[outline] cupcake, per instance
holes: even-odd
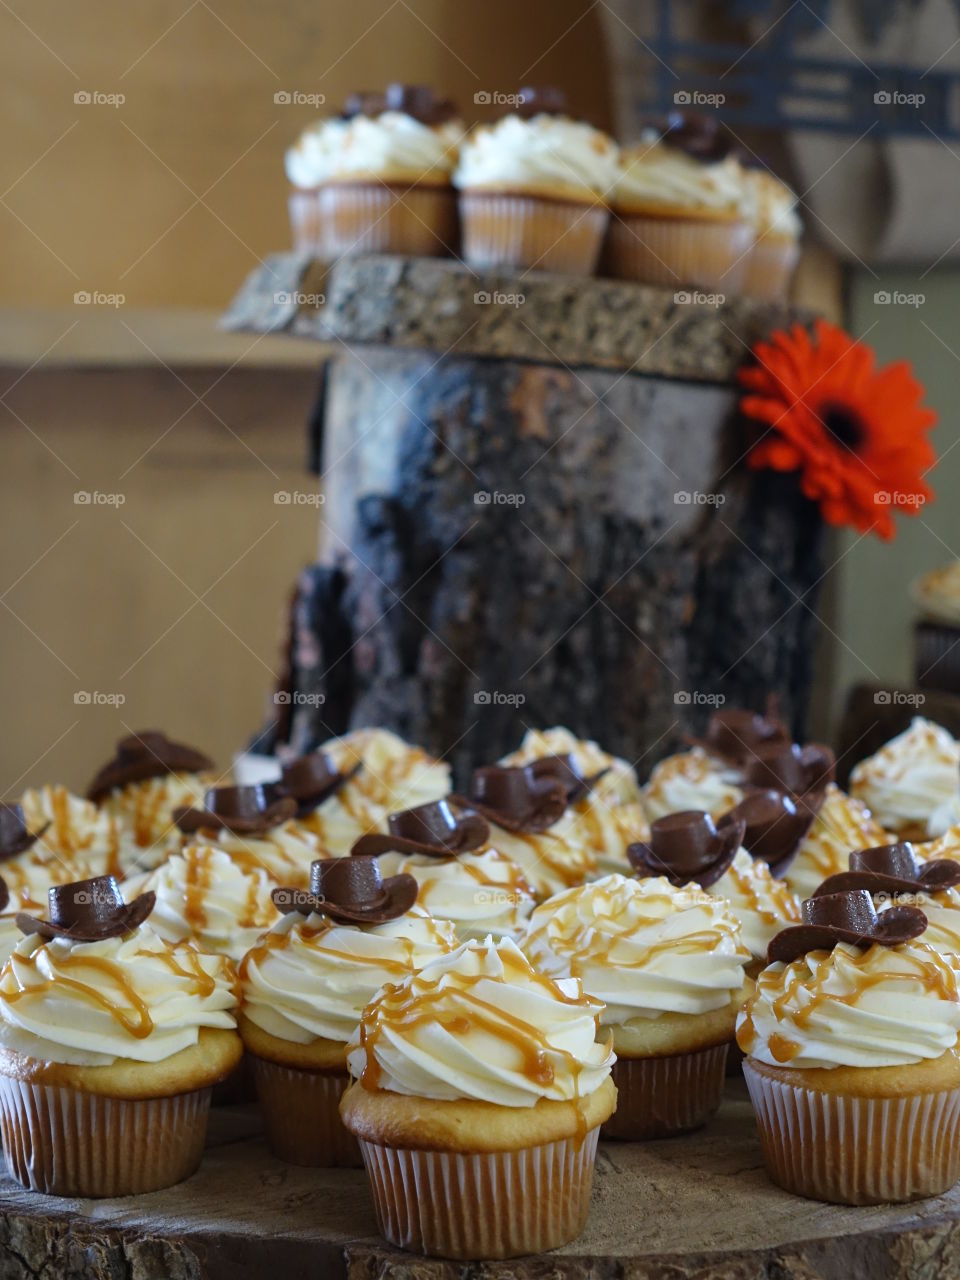
[[[701,889],[725,903],[740,927],[742,942],[752,957],[746,969],[751,974],[763,967],[770,940],[788,924],[800,922],[800,902],[782,880],[774,879],[767,864],[754,858],[742,845],[746,831],[746,820],[735,810],[715,823],[708,813],[696,811],[681,812],[658,819],[652,824],[650,839],[630,846],[626,853],[635,874],[641,878],[665,876],[674,887]]]
[[[774,175],[765,169],[747,168],[743,171],[744,207],[754,230],[755,239],[747,257],[743,291],[747,295],[771,301],[787,301],[794,271],[800,255],[799,239],[802,231],[802,224],[796,209],[797,198],[794,192]]]
[[[745,1054],[744,1073],[758,1123],[765,1165],[772,1180],[789,1192],[815,1199],[854,1205],[907,1201],[943,1193],[960,1177],[960,1059],[955,1052],[960,1025],[960,1000],[955,969],[922,939],[927,920],[920,908],[898,905],[877,915],[869,891],[861,889],[809,899],[803,903],[803,923],[786,928],[770,945],[767,964],[737,1021],[737,1039]]]
[[[157,866],[168,854],[180,848],[181,835],[173,820],[174,809],[202,801],[206,787],[212,783],[212,760],[194,748],[169,740],[161,732],[150,730],[130,735],[117,743],[115,756],[98,771],[88,787],[87,798],[113,818],[118,836],[122,870],[128,875]]]
[[[856,765],[850,775],[850,791],[867,805],[875,818],[888,831],[905,840],[927,840],[941,835],[951,826],[960,823],[960,745],[945,728],[921,717],[915,717],[907,730],[892,739],[879,751]]]
[[[147,891],[155,893],[156,903],[150,919],[152,930],[171,944],[191,940],[200,950],[228,956],[238,963],[261,935],[277,921],[278,913],[271,896],[274,883],[263,869],[255,866],[245,869],[232,860],[228,852],[211,845],[196,844],[187,846],[152,873],[125,882],[125,891]]]
[[[604,1136],[634,1140],[673,1135],[704,1125],[720,1104],[728,1048],[745,983],[744,966],[749,959],[739,925],[725,903],[693,885],[677,889],[664,876],[640,881],[612,874],[593,883],[558,894],[535,909],[522,947],[537,969],[550,975],[579,977],[586,993],[604,1002],[599,1021],[612,1030],[617,1059],[612,1075],[618,1090],[617,1112],[605,1125]]]
[[[331,173],[334,160],[340,149],[347,126],[346,116],[319,120],[303,131],[295,144],[286,151],[284,165],[290,187],[288,207],[294,249],[323,257],[327,256],[320,215],[320,189]]]
[[[533,766],[512,767],[493,765],[474,770],[470,795],[452,795],[451,800],[461,808],[478,813],[490,823],[490,845],[519,867],[538,897],[546,897],[564,887],[581,883],[596,871],[596,856],[573,828],[574,824],[562,821],[567,813],[566,786],[554,776],[537,776]]]
[[[713,121],[702,118],[687,120],[677,117],[661,138],[651,130],[637,146],[622,151],[620,172],[612,196],[613,215],[608,236],[607,261],[614,277],[675,288],[694,286],[731,295],[742,290],[755,229],[744,212],[744,172],[739,162],[731,153],[730,141]]]
[[[617,1095],[609,1075],[614,1058],[608,1043],[598,1043],[598,1003],[584,995],[576,979],[552,979],[537,971],[509,939],[467,943],[396,985],[387,984],[368,1005],[347,1050],[352,1082],[341,1102],[342,1122],[359,1140],[382,1236],[393,1244],[420,1254],[467,1260],[494,1259],[540,1253],[570,1241],[580,1233],[587,1218],[599,1127],[614,1110]]]
[[[214,787],[206,789],[202,803],[174,810],[174,822],[191,843],[211,844],[224,851],[239,868],[248,873],[263,871],[274,884],[286,883],[305,888],[309,881],[311,862],[323,853],[316,836],[296,821],[297,803],[295,799],[280,792],[274,784],[234,787]]]
[[[950,859],[921,860],[910,843],[899,843],[852,851],[849,856],[849,870],[829,876],[817,889],[815,897],[853,890],[865,890],[870,893],[876,907],[881,912],[897,905],[919,906],[928,920],[922,940],[957,967],[960,956],[960,863]]]
[[[441,799],[449,793],[451,781],[449,766],[390,732],[379,729],[362,729],[329,741],[316,754],[328,757],[341,780],[312,805],[300,795],[298,822],[317,836],[322,847],[333,856],[346,856],[358,838],[366,833],[383,829],[389,814]],[[284,768],[285,785],[289,788],[290,770],[298,764],[293,762]]]
[[[550,90],[523,89],[517,111],[488,126],[479,126],[464,140],[453,181],[459,192],[463,259],[474,268],[522,268],[591,276],[595,270],[608,220],[607,198],[617,176],[617,147],[605,133],[563,114],[562,95]]]
[[[578,787],[589,781],[590,787],[567,801],[572,804],[587,802],[591,797],[612,805],[636,803],[640,801],[640,788],[635,769],[629,762],[606,752],[591,740],[578,738],[569,730],[559,726],[544,730],[529,730],[517,750],[504,757],[499,763],[507,765],[525,765],[551,758],[560,760],[567,770],[579,775]]]
[[[911,593],[919,613],[914,632],[915,673],[917,685],[925,689],[938,690],[955,694],[960,693],[960,664],[958,658],[960,635],[960,560],[955,560],[948,565],[926,573],[912,584]]]
[[[187,1178],[199,1163],[204,1143],[211,1088],[235,1067],[243,1052],[234,1019],[233,968],[226,959],[161,941],[146,922],[155,901],[149,892],[126,904],[113,877],[101,877],[50,889],[48,920],[21,914],[17,922],[24,935],[0,973],[0,1127],[10,1172],[25,1188],[61,1196],[122,1196],[156,1190]]]
[[[369,101],[365,110],[351,117],[332,140],[326,175],[318,190],[321,244],[326,255],[332,258],[361,253],[394,253],[418,255],[444,255],[453,252],[457,238],[456,206],[451,177],[463,128],[450,101],[437,98],[428,87],[391,84],[385,93],[382,110]]]
[[[888,835],[861,801],[847,794],[834,783],[829,783],[824,791],[822,803],[812,820],[791,862],[783,872],[788,885],[801,900],[810,897],[827,876],[847,869],[849,853],[853,850],[888,843]]]
[[[382,875],[410,874],[418,884],[418,903],[434,917],[452,922],[460,941],[483,938],[489,934],[519,938],[534,904],[533,892],[519,868],[497,850],[487,847],[490,825],[480,815],[469,813],[456,817],[445,800],[389,815],[387,833],[362,836],[353,847],[352,854],[378,857]]]
[[[328,1166],[360,1164],[358,1148],[339,1123],[338,1102],[347,1083],[346,1044],[358,1024],[364,1006],[385,982],[398,982],[425,963],[455,949],[457,942],[452,924],[433,920],[416,902],[417,882],[407,874],[382,879],[375,858],[357,857],[314,862],[309,893],[295,888],[275,890],[274,899],[284,918],[251,949],[241,962],[241,1034],[252,1064],[270,1150],[281,1159],[299,1165]]]

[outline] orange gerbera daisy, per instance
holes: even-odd
[[[935,462],[935,454],[926,434],[936,421],[936,413],[920,404],[925,392],[905,360],[877,369],[873,350],[827,321],[817,320],[813,337],[799,324],[789,333],[781,330],[754,347],[756,363],[740,369],[740,381],[747,390],[740,403],[744,414],[766,424],[766,431],[747,457],[750,467],[800,472],[801,491],[820,504],[824,520],[833,525],[851,524],[861,532],[874,532],[886,540],[894,536],[893,509],[915,515],[933,495],[924,478]]]

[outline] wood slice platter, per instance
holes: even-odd
[[[213,1111],[207,1152],[197,1174],[175,1188],[136,1198],[98,1201],[54,1199],[22,1191],[8,1177],[0,1181],[0,1279],[9,1280],[287,1280],[626,1280],[943,1280],[960,1275],[960,1187],[945,1196],[906,1206],[842,1208],[789,1196],[771,1184],[764,1174],[753,1117],[742,1081],[730,1079],[721,1112],[705,1130],[684,1137],[645,1144],[601,1144],[587,1229],[576,1242],[551,1254],[508,1261],[468,1264],[424,1259],[395,1250],[380,1241],[363,1171],[302,1169],[273,1160],[262,1141],[256,1107],[219,1108]]]

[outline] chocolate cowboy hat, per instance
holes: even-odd
[[[744,782],[751,786],[785,792],[815,814],[821,807],[827,785],[833,780],[835,771],[835,755],[829,747],[816,743],[800,744],[785,742],[777,742],[756,748],[752,757],[743,767]]]
[[[960,863],[947,859],[934,860],[924,863],[918,858],[912,845],[906,841],[854,851],[849,854],[849,871],[831,875],[815,890],[814,897],[856,889],[866,889],[872,894],[932,893],[957,886],[960,882]]]
[[[389,833],[370,833],[359,838],[351,848],[352,856],[375,856],[391,851],[447,857],[479,848],[489,837],[489,824],[481,815],[471,812],[456,816],[445,799],[388,815]]]
[[[609,772],[609,766],[592,775],[584,775],[577,764],[573,754],[556,754],[542,757],[530,762],[529,767],[536,778],[547,778],[561,783],[564,787],[567,805],[574,804],[588,794],[600,779]]]
[[[281,770],[281,778],[276,786],[278,795],[292,797],[296,802],[298,816],[306,816],[337,791],[362,768],[362,762],[358,762],[350,769],[342,772],[328,753],[318,750],[283,764]]]
[[[560,819],[567,806],[565,786],[554,777],[537,777],[532,765],[516,766],[492,765],[474,769],[470,796],[454,794],[450,798],[458,805],[478,813],[497,826],[515,833],[538,833],[546,830]]]
[[[82,880],[71,884],[51,886],[48,891],[49,921],[21,912],[16,915],[16,926],[25,934],[39,934],[45,938],[64,937],[81,942],[91,942],[122,935],[133,931],[149,916],[155,905],[156,895],[152,891],[141,894],[128,904],[124,901],[115,877],[108,875]]]
[[[728,813],[715,822],[709,813],[696,810],[686,810],[664,816],[652,822],[650,841],[630,844],[626,851],[629,862],[640,877],[664,876],[678,888],[694,881],[702,887],[716,883],[728,869],[741,845],[745,828],[745,821]]]
[[[292,796],[278,795],[275,784],[260,784],[248,786],[228,786],[207,788],[203,808],[181,807],[174,810],[173,819],[181,831],[189,834],[201,830],[226,830],[237,835],[258,835],[295,816],[298,805]]]
[[[10,893],[8,885],[4,879],[0,876],[0,911],[5,910],[9,904],[10,900]]]
[[[769,698],[766,712],[762,714],[748,709],[734,707],[718,709],[710,715],[704,738],[688,736],[686,740],[690,743],[701,747],[710,754],[733,764],[745,764],[758,748],[775,743],[790,743],[790,734],[786,726],[775,713],[775,701]]]
[[[518,93],[513,111],[524,118],[531,118],[539,114],[558,115],[566,114],[568,107],[566,93],[560,87],[551,85],[533,86],[528,85],[521,88]]]
[[[799,806],[789,794],[773,789],[758,789],[747,793],[742,801],[729,812],[746,823],[742,844],[755,859],[766,862],[772,875],[781,877],[795,857],[814,819],[814,813],[805,806]]]
[[[384,96],[385,110],[405,113],[424,125],[441,125],[454,118],[458,112],[452,99],[439,98],[431,87],[420,85],[408,85],[396,82],[388,85]]]
[[[803,923],[785,928],[770,941],[767,954],[768,963],[778,962],[789,963],[810,951],[829,950],[843,942],[859,946],[877,944],[892,946],[909,941],[919,936],[927,927],[927,917],[920,909],[910,906],[893,906],[878,915],[870,892],[866,889],[854,889],[845,892],[825,894],[805,900],[801,907]]]
[[[23,807],[19,804],[0,804],[0,862],[7,860],[29,849],[46,830],[50,823],[46,824],[36,832],[31,833],[27,827]]]
[[[200,772],[214,767],[212,761],[203,753],[189,746],[172,741],[159,731],[149,730],[134,733],[117,741],[114,757],[101,767],[87,788],[87,798],[98,803],[114,789],[132,783],[176,772]]]
[[[416,903],[418,884],[414,877],[406,873],[383,879],[377,859],[371,856],[351,856],[313,861],[310,870],[310,891],[282,887],[272,891],[272,899],[278,910],[285,915],[295,910],[304,915],[315,913],[323,914],[339,923],[376,925],[395,919],[406,913]]]

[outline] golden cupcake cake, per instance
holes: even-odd
[[[474,770],[469,795],[451,795],[451,800],[459,809],[480,814],[490,825],[489,845],[518,866],[538,897],[546,897],[564,887],[581,883],[596,872],[597,856],[568,817],[567,786],[553,771],[537,773],[535,765],[514,766],[492,765]]]
[[[586,993],[603,1002],[600,1024],[611,1029],[617,1058],[612,1074],[619,1093],[617,1111],[604,1128],[604,1136],[633,1140],[672,1135],[703,1125],[720,1105],[728,1047],[745,986],[745,966],[751,957],[742,941],[740,925],[725,903],[693,885],[677,889],[666,877],[638,880],[614,874],[554,896],[535,910],[522,946],[536,969],[556,977],[572,976],[580,980]]]
[[[785,929],[770,945],[767,964],[737,1021],[737,1040],[746,1057],[743,1069],[758,1123],[765,1164],[772,1180],[795,1195],[853,1205],[908,1201],[944,1193],[960,1178],[960,1061],[956,1049],[960,1023],[960,1000],[955,969],[923,939],[928,920],[920,908],[898,904],[878,915],[868,890],[856,889],[805,900],[802,923]]]
[[[388,816],[388,832],[362,836],[353,847],[352,854],[378,857],[381,873],[388,877],[403,873],[413,876],[418,886],[417,902],[435,918],[450,921],[461,941],[483,938],[489,934],[519,938],[534,904],[533,892],[519,867],[495,849],[488,847],[490,828],[485,818],[470,812],[456,816],[447,801],[443,800]]]
[[[477,126],[463,141],[453,181],[459,192],[463,258],[471,267],[535,269],[590,276],[597,264],[609,215],[607,200],[617,177],[617,146],[606,134],[565,114],[563,95],[554,89],[522,88],[518,108],[492,125]]]
[[[850,775],[850,792],[867,805],[875,818],[886,830],[905,840],[926,840],[940,836],[951,826],[960,823],[960,745],[945,728],[918,715],[905,731],[892,739],[876,753],[856,765]]]
[[[232,1072],[243,1051],[235,1027],[234,969],[225,958],[202,953],[189,944],[173,946],[160,939],[148,925],[155,898],[149,892],[126,904],[113,877],[101,877],[50,889],[48,917],[18,916],[23,937],[0,972],[0,1126],[10,1171],[26,1188],[62,1196],[117,1196],[149,1192],[184,1179],[198,1166],[204,1144],[211,1087]]]
[[[87,798],[113,819],[120,846],[119,859],[125,875],[157,866],[168,854],[180,848],[181,836],[173,817],[176,809],[202,802],[206,788],[213,784],[213,763],[206,755],[192,747],[171,740],[155,729],[128,735],[117,743],[114,757],[101,767],[87,788]]]
[[[387,984],[368,1005],[347,1050],[353,1081],[341,1102],[342,1121],[360,1142],[381,1234],[392,1244],[418,1253],[464,1260],[504,1258],[550,1250],[578,1236],[587,1219],[599,1128],[617,1104],[610,1073],[615,1056],[598,1028],[599,1003],[583,994],[577,979],[549,977],[535,968],[509,939],[467,943],[397,984]]]
[[[270,1149],[289,1163],[320,1166],[360,1164],[358,1149],[339,1122],[338,1103],[347,1082],[346,1045],[359,1022],[363,1008],[384,983],[398,983],[419,967],[457,947],[453,924],[435,920],[416,903],[418,883],[407,874],[383,878],[375,858],[360,856],[314,862],[308,892],[294,887],[274,890],[274,901],[284,917],[245,956],[240,966],[241,1002],[240,1030],[252,1064]]]

